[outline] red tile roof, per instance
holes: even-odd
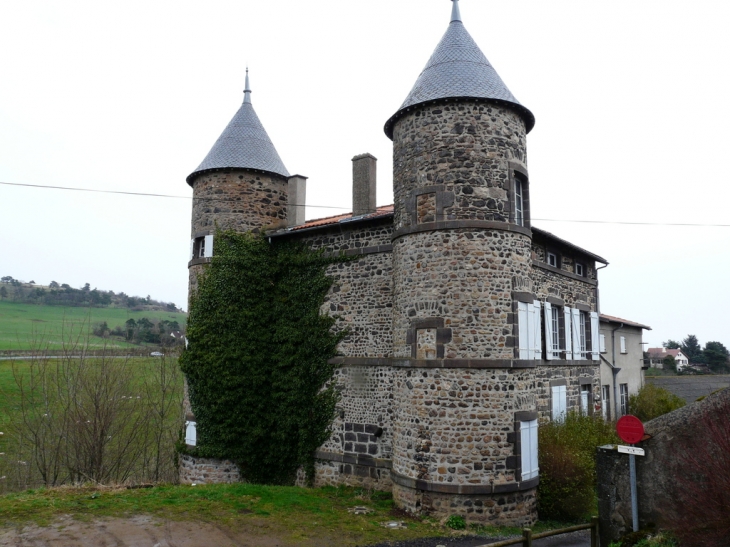
[[[648,330],[653,330],[649,326],[638,323],[617,317],[604,314],[601,314],[600,317],[603,320],[607,322],[618,323],[622,323],[629,326],[640,328]]]
[[[301,231],[333,225],[340,223],[383,218],[394,214],[394,205],[389,205],[377,207],[374,213],[353,217],[352,213],[349,213],[307,221],[303,224],[291,227],[277,232],[270,235],[278,235],[289,232]]]

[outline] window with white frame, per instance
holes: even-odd
[[[540,301],[533,301],[532,303],[518,302],[518,319],[519,359],[528,360],[538,360],[542,359],[542,333],[541,312],[542,306]]]
[[[204,236],[198,237],[191,240],[191,251],[190,256],[191,260],[199,258],[209,258],[213,256],[213,235],[212,234]]]
[[[544,309],[545,341],[545,358],[548,360],[561,359],[561,351],[564,351],[564,334],[565,327],[564,316],[562,312],[562,307],[546,301],[543,305]]]
[[[605,336],[604,334],[600,334],[600,353],[607,353]]]
[[[567,413],[567,385],[553,385],[551,389],[552,417],[552,421],[563,421]]]
[[[558,267],[558,259],[557,254],[552,252],[548,252],[547,255],[547,261],[548,265],[554,267]]]
[[[565,319],[566,319],[566,359],[585,360],[591,359],[596,360],[600,360],[599,346],[600,342],[599,321],[599,317],[597,312],[586,312],[573,308],[566,307]],[[572,341],[572,355],[568,339],[568,331],[570,331],[570,338]],[[567,325],[571,325],[568,330]]]
[[[620,351],[622,354],[626,354],[627,352],[626,342],[626,338],[623,336],[621,336],[620,339]]]
[[[629,397],[628,390],[628,384],[620,384],[620,409],[622,417],[628,413],[628,401]]]
[[[611,417],[610,404],[611,399],[610,394],[610,385],[602,385],[602,415],[605,420],[610,420]]]
[[[514,190],[515,204],[515,223],[523,227],[525,223],[524,220],[525,215],[524,212],[524,185],[522,179],[516,176],[515,176],[514,180],[514,184],[515,192]]]
[[[521,477],[523,481],[535,478],[539,476],[538,455],[538,421],[537,419],[529,421],[520,421],[520,428],[521,456],[521,468],[522,470]]]
[[[585,268],[583,264],[576,262],[575,265],[575,274],[582,277],[585,275]]]

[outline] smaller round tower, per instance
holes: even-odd
[[[216,227],[240,232],[257,231],[266,228],[277,228],[285,225],[287,217],[288,182],[289,174],[252,105],[249,77],[247,68],[243,103],[198,168],[187,177],[187,182],[193,189],[189,296],[194,292],[198,273],[203,264],[207,263],[213,255],[213,237]]]

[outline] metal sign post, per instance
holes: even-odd
[[[635,459],[636,455],[645,456],[644,450],[633,446],[634,444],[641,441],[644,435],[644,428],[642,422],[637,418],[631,415],[627,415],[618,420],[616,428],[620,438],[632,446],[618,446],[618,453],[625,453],[629,455],[630,479],[632,510],[633,531],[636,532],[639,530],[636,464]]]

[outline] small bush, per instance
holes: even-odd
[[[446,521],[445,525],[450,528],[454,530],[464,530],[466,527],[466,523],[464,517],[459,515],[450,515]]]
[[[648,421],[678,409],[686,405],[685,401],[681,398],[665,389],[651,384],[647,384],[635,395],[631,395],[629,399],[629,413],[644,421]]]
[[[539,453],[540,483],[538,489],[538,511],[541,519],[555,519],[563,521],[580,521],[591,515],[595,510],[596,486],[595,453],[596,447],[603,444],[613,444],[618,442],[612,423],[606,422],[599,417],[586,416],[576,413],[569,413],[563,422],[552,422],[542,425],[539,429]]]

